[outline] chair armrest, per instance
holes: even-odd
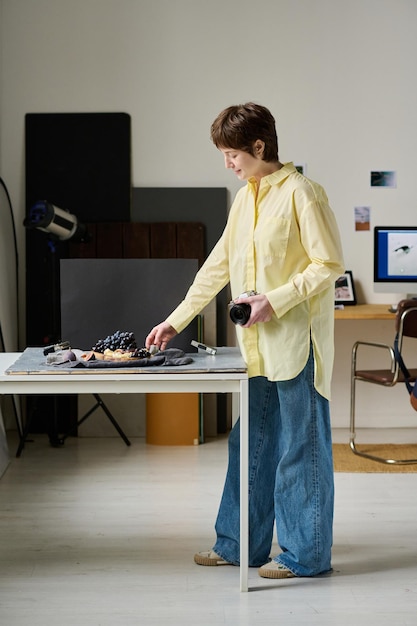
[[[389,355],[390,359],[390,369],[393,374],[396,368],[396,360],[394,351],[392,347],[387,344],[380,343],[376,342],[356,341],[353,346],[352,350],[351,365],[352,369],[352,373],[356,372],[357,368],[357,364],[358,352],[360,347],[368,347],[387,351]]]

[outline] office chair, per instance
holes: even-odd
[[[357,382],[364,382],[393,388],[397,383],[405,383],[406,379],[400,365],[403,348],[413,339],[417,339],[417,300],[408,299],[399,302],[395,320],[395,327],[396,335],[394,347],[382,343],[358,341],[353,345],[351,359],[351,388],[350,411],[350,448],[356,454],[375,461],[388,464],[410,464],[417,463],[417,459],[390,459],[381,457],[364,452],[358,449],[355,444],[356,432],[356,412],[355,407]],[[389,360],[390,367],[386,369],[361,369],[358,365],[358,356],[367,349],[379,351],[382,360],[384,351]],[[409,374],[408,382],[415,383],[417,376],[417,367],[408,370]],[[414,348],[417,355],[417,341]]]

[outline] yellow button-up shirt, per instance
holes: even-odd
[[[266,295],[274,311],[271,322],[255,324],[249,328],[236,327],[238,342],[250,376],[264,376],[273,381],[291,380],[300,373],[308,360],[311,337],[315,360],[315,387],[324,397],[329,398],[334,352],[334,282],[344,271],[343,256],[337,224],[323,188],[299,173],[292,163],[287,163],[279,170],[261,179],[259,187],[254,179],[249,179],[247,185],[239,190],[231,209],[224,232],[197,275],[185,298],[166,320],[180,333],[229,281],[233,299],[242,293],[252,290]]]

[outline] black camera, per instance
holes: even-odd
[[[229,308],[229,314],[231,319],[234,324],[245,325],[248,321],[250,317],[251,313],[251,308],[250,304],[246,303],[239,303],[237,304],[232,301],[228,304]],[[239,298],[252,296],[257,295],[257,292],[253,291],[242,293]]]

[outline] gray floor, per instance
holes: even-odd
[[[267,625],[417,625],[417,474],[336,474],[336,499],[333,574],[324,577],[283,581],[260,580],[256,570],[250,570],[250,593],[240,593],[237,567],[206,568],[193,564],[193,552],[212,546],[213,526],[222,487],[226,463],[226,439],[218,439],[196,447],[148,447],[142,439],[134,439],[129,449],[120,439],[69,439],[61,449],[51,448],[44,436],[38,435],[33,443],[28,443],[20,460],[14,458],[0,482],[1,515],[0,522],[0,623],[4,626],[132,626],[170,626]]]

